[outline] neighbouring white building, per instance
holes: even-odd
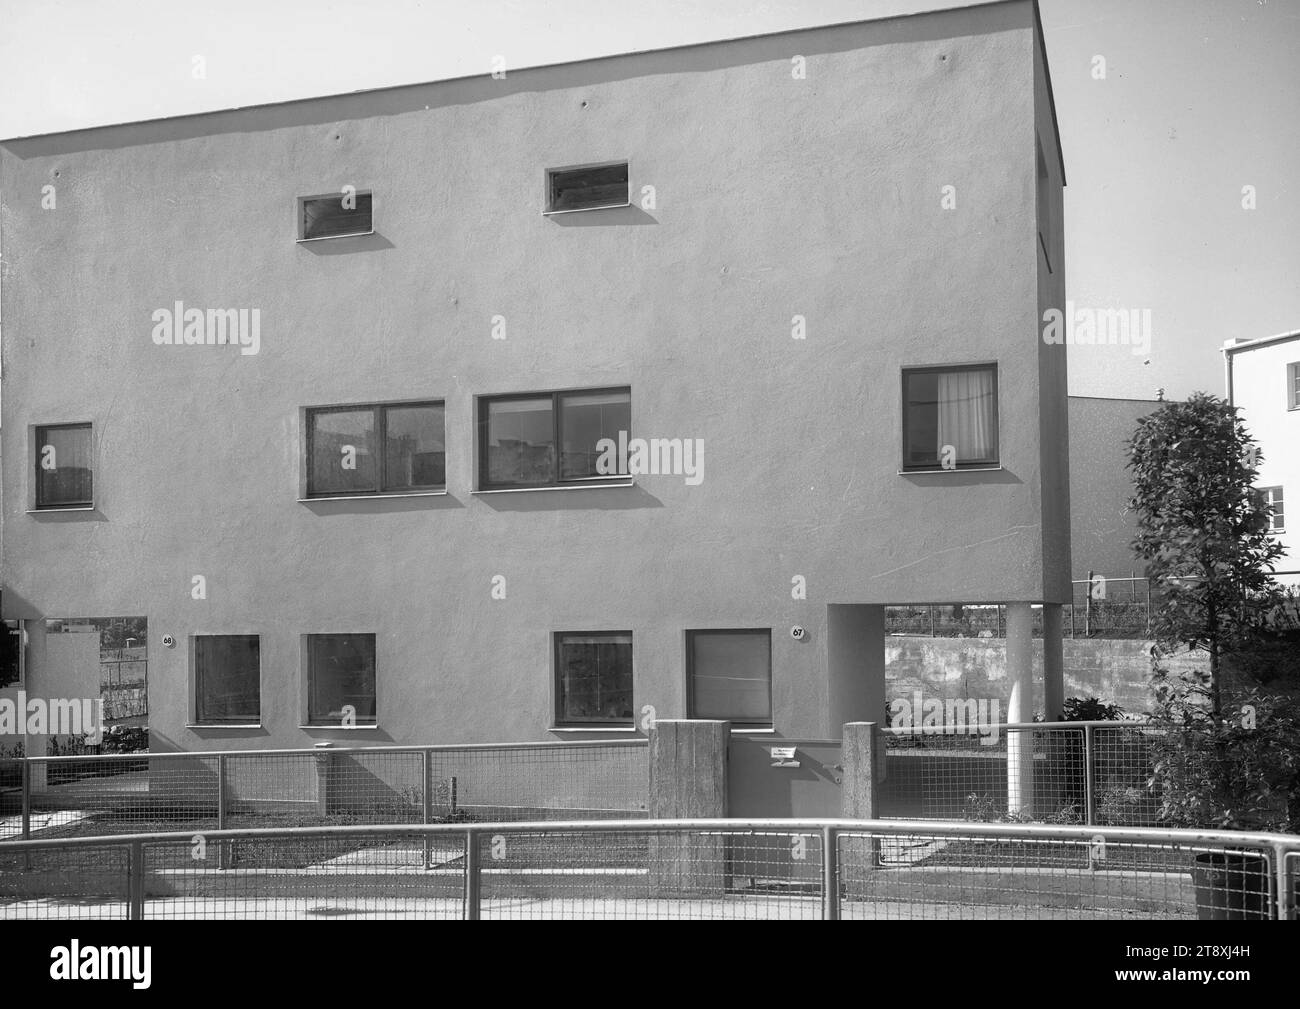
[[[1300,586],[1300,541],[1295,534],[1300,526],[1300,345],[1300,330],[1258,339],[1230,341],[1223,346],[1227,401],[1240,408],[1245,422],[1260,447],[1259,489],[1273,507],[1273,532],[1288,552],[1277,564],[1278,581]],[[1288,525],[1288,503],[1292,514]]]

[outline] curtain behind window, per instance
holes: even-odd
[[[968,370],[938,374],[938,412],[937,455],[941,456],[945,445],[955,447],[958,461],[993,459],[995,454],[996,420],[996,401],[994,393],[994,373],[990,370]]]

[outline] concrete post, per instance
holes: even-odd
[[[1010,684],[1010,695],[1007,717],[1008,722],[1031,722],[1033,718],[1033,667],[1032,610],[1028,603],[1015,603],[1007,605],[1006,655],[1007,673]],[[1033,795],[1033,731],[1015,731],[1007,730],[1007,791],[1009,812],[1032,815]]]
[[[314,755],[317,779],[317,795],[318,815],[324,817],[329,814],[332,800],[331,789],[333,774],[333,755],[327,750],[332,744],[328,742],[314,744],[318,752]]]
[[[1063,654],[1063,617],[1061,604],[1044,603],[1043,610],[1044,721],[1058,721],[1062,718],[1064,705]]]
[[[842,748],[841,816],[846,819],[879,819],[879,784],[885,780],[884,736],[876,722],[856,722],[843,725]],[[880,866],[878,839],[843,836],[839,838],[841,865],[839,877],[844,888],[854,897],[864,897],[867,892],[869,871]]]
[[[656,719],[649,732],[649,814],[652,819],[718,818],[727,816],[727,777],[730,722],[723,721]],[[669,834],[650,837],[651,888],[656,895],[680,894],[723,893],[726,887],[726,841],[722,836]]]

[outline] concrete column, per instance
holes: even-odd
[[[827,669],[828,677],[826,734],[833,739],[845,723],[881,720],[885,717],[886,689],[884,615],[884,606],[859,604],[830,604],[827,608]]]
[[[718,818],[727,817],[727,778],[730,723],[725,721],[656,719],[649,732],[649,814],[651,819]],[[680,894],[722,894],[726,887],[726,839],[716,835],[667,834],[650,836],[651,891],[657,895]]]
[[[880,815],[878,801],[879,785],[885,778],[884,738],[877,723],[873,722],[846,723],[842,730],[842,749],[841,816],[846,819],[877,819]],[[840,866],[838,875],[844,889],[851,898],[863,898],[869,893],[867,876],[871,870],[879,867],[879,844],[877,839],[842,836],[839,841]]]
[[[1011,603],[1006,606],[1006,662],[1010,691],[1007,722],[1031,722],[1033,718],[1033,667],[1032,610],[1028,603]],[[1033,732],[1007,731],[1007,791],[1009,812],[1032,815],[1033,793]]]
[[[1043,618],[1044,720],[1049,721],[1059,721],[1063,715],[1064,695],[1063,666],[1063,620],[1061,604],[1043,603]]]

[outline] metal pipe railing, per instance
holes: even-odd
[[[438,836],[461,839],[464,853],[462,898],[464,919],[475,920],[481,916],[482,875],[510,870],[483,870],[481,863],[481,842],[484,835],[649,834],[709,833],[726,836],[805,833],[820,834],[822,845],[820,896],[821,916],[828,921],[840,918],[840,837],[868,834],[874,837],[983,838],[1007,841],[1072,842],[1089,847],[1097,840],[1097,828],[1088,826],[1011,823],[979,823],[914,820],[845,819],[705,818],[699,819],[548,821],[459,824],[423,824],[225,829],[204,834],[207,844],[249,839],[407,838],[429,840]],[[1270,861],[1271,916],[1281,921],[1291,918],[1295,872],[1300,863],[1300,836],[1254,832],[1116,827],[1104,830],[1106,843],[1156,846],[1178,850],[1258,854]],[[127,914],[132,920],[144,917],[148,850],[151,845],[192,844],[193,834],[179,831],[0,842],[0,854],[126,847],[128,854]]]

